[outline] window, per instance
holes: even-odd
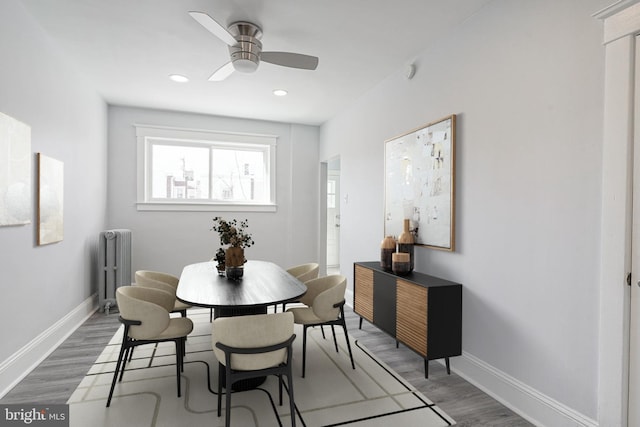
[[[336,208],[336,181],[334,180],[328,180],[327,185],[327,208],[333,209]]]
[[[138,210],[248,210],[275,211],[275,159],[276,137],[269,135],[235,134],[163,127],[137,125],[136,129],[138,144]]]

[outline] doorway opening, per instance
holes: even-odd
[[[327,274],[336,274],[340,273],[340,159],[338,157],[327,161],[326,199],[326,248]]]

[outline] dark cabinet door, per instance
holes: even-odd
[[[374,271],[374,324],[384,331],[394,336],[396,335],[396,280],[394,276],[376,271]]]

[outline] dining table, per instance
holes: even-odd
[[[189,305],[213,309],[213,318],[257,314],[266,314],[269,306],[297,300],[306,293],[307,287],[281,267],[272,262],[255,260],[245,262],[243,276],[239,279],[233,280],[219,274],[215,263],[211,261],[195,263],[185,266],[181,274],[176,292],[177,299]],[[265,377],[258,377],[239,381],[233,384],[232,390],[246,390],[255,388],[264,382]],[[219,372],[223,385],[225,372],[222,368]]]
[[[209,261],[192,264],[185,266],[180,276],[176,294],[177,299],[189,305],[214,309],[214,317],[256,314],[265,314],[269,306],[298,300],[307,292],[307,287],[300,281],[291,275],[284,269],[273,262],[257,260],[248,260],[243,267],[243,276],[239,279],[233,280],[220,275],[214,262]]]

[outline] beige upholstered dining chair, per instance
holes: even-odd
[[[225,417],[225,426],[230,426],[231,400],[231,391],[233,383],[239,380],[243,380],[270,375],[277,375],[279,384],[279,404],[282,405],[282,374],[287,377],[292,426],[295,426],[295,409],[292,372],[292,344],[295,338],[293,317],[291,313],[266,314],[226,317],[219,317],[213,321],[212,336],[212,343],[214,352],[219,362],[218,389],[218,416],[221,416],[222,382],[222,377],[225,376],[225,392],[226,396]]]
[[[344,317],[344,307],[345,301],[344,297],[346,289],[346,277],[336,274],[315,279],[305,282],[308,290],[306,294],[301,297],[300,302],[306,305],[306,307],[292,307],[286,311],[294,314],[294,323],[303,325],[303,353],[302,376],[304,379],[306,364],[306,342],[307,328],[311,326],[317,326],[330,325],[332,329],[335,348],[338,353],[338,347],[334,327],[336,325],[342,326],[344,333],[353,370],[355,367]]]
[[[135,272],[135,284],[140,286],[163,290],[172,294],[174,298],[174,308],[169,312],[179,312],[182,317],[186,317],[186,310],[192,307],[176,299],[176,292],[179,280],[179,278],[170,274],[161,272],[146,270],[139,270]]]
[[[319,269],[319,263],[306,263],[299,265],[295,266],[288,269],[286,271],[300,281],[304,283],[310,280],[314,279],[318,277]],[[286,309],[286,302],[282,304],[282,311],[284,312]],[[288,303],[294,303],[300,301],[291,301]]]
[[[123,339],[106,406],[110,406],[118,374],[121,382],[123,377],[127,360],[136,346],[169,341],[174,341],[176,350],[176,361],[177,395],[181,397],[180,374],[183,369],[183,360],[185,353],[185,343],[186,337],[193,329],[193,324],[191,320],[185,317],[170,317],[169,311],[173,308],[175,297],[169,293],[161,290],[136,286],[123,286],[116,289],[116,299],[120,314],[120,320],[124,325]]]

